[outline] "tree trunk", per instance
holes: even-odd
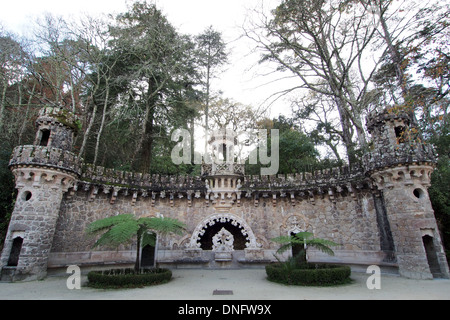
[[[139,230],[137,236],[136,253],[136,259],[134,268],[136,273],[138,273],[140,269],[140,251],[142,234]]]
[[[6,79],[5,79],[3,84],[3,88],[1,101],[0,106],[0,131],[3,127],[3,123],[4,115],[6,104],[6,94],[8,83]]]
[[[93,164],[96,165],[98,157],[99,149],[100,142],[103,131],[106,118],[106,112],[108,104],[110,90],[109,89],[109,82],[107,78],[106,80],[106,94],[104,103],[103,107],[103,111],[102,118],[99,130],[97,134],[95,151],[94,154],[94,159]]]
[[[210,67],[208,64],[207,69],[206,89],[206,97],[205,116],[205,148],[204,152],[206,156],[207,153],[208,144],[209,116],[210,94]]]
[[[144,137],[145,137],[141,154],[140,163],[141,161],[140,171],[144,173],[149,173],[151,168],[152,160],[152,154],[154,138],[153,136],[154,132],[154,107],[150,106],[149,110],[148,119],[146,126],[145,133]]]
[[[96,117],[97,109],[97,105],[98,104],[94,103],[94,107],[91,118],[89,122],[88,126],[84,135],[83,140],[78,157],[78,160],[80,160],[83,156],[89,135]]]
[[[19,134],[19,138],[18,143],[20,145],[22,145],[22,141],[23,135],[25,131],[26,125],[29,121],[28,117],[30,108],[31,108],[31,104],[34,94],[36,86],[36,83],[34,83],[33,86],[32,91],[29,97],[27,102],[27,106],[24,120],[21,127]]]
[[[139,141],[137,147],[134,152],[132,159],[132,166],[134,169],[143,173],[149,173],[151,161],[152,153],[153,142],[154,114],[154,108],[149,101],[147,102],[142,125],[141,126],[141,131]]]
[[[195,127],[194,118],[193,116],[190,120],[190,141],[191,159],[191,164],[194,165],[195,163]]]
[[[336,102],[340,118],[340,121],[342,129],[342,138],[346,151],[349,164],[351,164],[355,162],[354,151],[354,144],[352,140],[351,126],[348,115],[347,114],[345,109],[341,106],[341,102],[336,99]]]

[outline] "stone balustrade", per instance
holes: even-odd
[[[219,164],[215,163],[209,164],[203,164],[202,167],[202,175],[203,177],[214,176],[243,176],[245,172],[245,166],[244,164],[232,163],[227,163],[226,162]]]

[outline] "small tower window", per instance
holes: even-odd
[[[42,130],[41,131],[41,137],[39,145],[42,146],[48,146],[51,131],[46,129]]]
[[[405,131],[406,133],[405,127],[401,126],[397,126],[399,127],[395,127],[395,133],[398,143],[404,143],[405,141]]]
[[[425,193],[424,192],[421,188],[418,188],[414,190],[413,193],[416,198],[421,199],[425,197]]]
[[[26,191],[22,193],[22,200],[27,201],[29,201],[32,197],[32,193],[30,191]]]

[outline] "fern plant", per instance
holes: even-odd
[[[314,238],[312,233],[308,232],[300,232],[296,234],[289,236],[280,236],[271,240],[281,245],[277,252],[279,255],[290,249],[294,246],[299,246],[300,250],[299,254],[297,255],[298,263],[303,264],[307,264],[306,251],[308,247],[313,247],[323,252],[332,256],[334,255],[334,251],[329,247],[333,246],[337,246],[338,244],[332,241],[318,238]]]
[[[146,217],[138,218],[132,214],[123,214],[98,220],[90,224],[87,229],[87,234],[96,235],[103,233],[96,242],[94,247],[105,245],[116,247],[136,239],[137,241],[136,250],[137,250],[135,266],[135,271],[138,272],[140,268],[140,248],[149,245],[156,246],[156,234],[162,235],[172,233],[180,235],[185,229],[185,225],[177,219],[158,217]]]

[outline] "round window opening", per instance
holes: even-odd
[[[424,198],[424,194],[425,195],[423,190],[420,188],[418,188],[414,190],[413,193],[416,198],[420,199]]]
[[[23,191],[22,198],[25,201],[29,201],[32,197],[32,193],[29,191],[25,191],[24,193]]]

